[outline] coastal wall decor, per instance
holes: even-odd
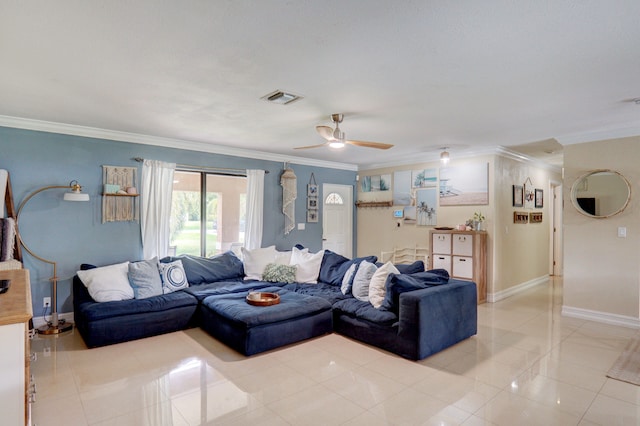
[[[440,206],[479,205],[486,205],[489,203],[488,184],[488,163],[480,163],[478,164],[470,164],[462,166],[450,167],[440,169],[440,179],[439,192]]]

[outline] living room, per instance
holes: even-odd
[[[438,128],[442,117],[431,109],[423,116],[410,115],[414,123],[411,135],[396,138],[393,130],[383,129],[393,103],[370,98],[371,86],[359,90],[354,79],[339,85],[341,74],[333,70],[321,88],[330,94],[312,112],[296,110],[284,119],[282,110],[265,112],[267,108],[289,108],[315,102],[311,96],[322,92],[315,87],[307,91],[301,78],[285,81],[273,76],[268,87],[248,82],[240,74],[225,83],[244,87],[255,97],[237,104],[264,102],[257,98],[275,88],[292,85],[306,97],[290,106],[261,105],[252,122],[233,107],[217,115],[208,110],[202,114],[226,129],[217,134],[212,129],[186,130],[202,118],[197,111],[206,104],[232,105],[235,100],[209,90],[210,99],[185,87],[175,88],[179,102],[191,96],[198,99],[188,108],[163,115],[161,105],[166,99],[151,98],[152,89],[131,101],[133,109],[84,84],[71,90],[61,83],[56,61],[67,61],[89,75],[96,68],[112,69],[115,75],[121,67],[101,64],[99,53],[80,66],[69,57],[83,37],[76,32],[68,50],[50,58],[40,51],[30,61],[19,61],[14,49],[4,74],[3,93],[8,94],[0,104],[0,168],[9,170],[17,204],[36,188],[78,180],[92,202],[76,206],[49,192],[31,201],[21,220],[20,235],[37,253],[56,260],[58,268],[58,311],[72,322],[73,299],[71,280],[82,263],[102,265],[140,259],[143,254],[139,221],[102,223],[103,165],[139,167],[138,157],[203,167],[262,169],[269,172],[265,177],[263,246],[275,245],[280,251],[301,244],[313,252],[323,249],[322,221],[307,222],[307,201],[303,195],[312,176],[320,184],[338,184],[353,187],[354,202],[368,196],[361,193],[360,181],[367,176],[387,175],[409,170],[441,170],[440,154],[447,147],[451,154],[450,167],[487,165],[488,204],[438,208],[438,226],[463,225],[478,210],[487,217],[487,303],[479,307],[480,334],[463,345],[414,364],[334,334],[246,360],[197,329],[88,351],[79,335],[33,342],[40,355],[33,369],[42,379],[40,404],[34,404],[37,424],[140,424],[144,410],[125,404],[110,388],[121,390],[129,384],[140,391],[133,397],[139,403],[150,383],[157,387],[146,395],[159,398],[148,424],[204,424],[221,420],[240,423],[259,422],[262,416],[273,423],[301,423],[284,401],[298,391],[314,389],[303,396],[327,397],[336,404],[338,375],[350,374],[362,381],[379,379],[376,389],[389,389],[366,402],[345,405],[346,417],[320,417],[309,402],[307,414],[329,423],[394,422],[381,413],[386,409],[409,424],[419,419],[446,419],[454,423],[492,422],[506,425],[516,417],[507,417],[509,400],[524,410],[539,408],[537,421],[559,422],[546,401],[532,389],[555,379],[564,396],[573,390],[585,398],[577,406],[562,412],[569,423],[598,423],[611,402],[612,416],[632,412],[637,402],[633,388],[620,388],[598,375],[609,362],[610,352],[619,351],[640,326],[640,272],[635,266],[639,251],[638,200],[633,195],[625,211],[606,219],[587,218],[573,207],[570,189],[584,172],[603,169],[619,171],[635,189],[640,176],[635,166],[640,156],[637,105],[627,100],[638,94],[628,93],[629,87],[611,89],[604,97],[618,116],[589,121],[584,117],[555,129],[557,134],[532,131],[539,124],[561,121],[542,107],[514,104],[519,114],[537,118],[524,124],[519,134],[508,126],[507,137],[485,142],[493,136],[477,137],[485,143],[474,147],[468,141],[444,141],[423,128],[427,116],[432,119],[426,127]],[[430,226],[399,222],[393,215],[396,207],[355,208],[353,218],[353,256],[379,255],[394,248],[428,245]],[[142,380],[134,371],[149,363],[164,372],[182,369],[188,380],[195,380],[195,371],[225,384],[213,394],[235,396],[226,409],[213,403],[208,412],[185,401],[186,392],[173,399],[170,375],[149,373]],[[347,111],[341,127],[349,136],[396,143],[402,155],[392,158],[394,149],[387,151],[348,146],[344,152],[328,152],[329,148],[294,151],[293,148],[323,142],[314,130],[314,125],[329,125],[329,115],[338,111]],[[529,212],[542,212],[542,223],[514,224],[513,186],[523,185],[529,179],[535,189],[543,189],[543,208],[523,209]],[[51,296],[51,267],[25,255],[24,266],[30,273],[34,321],[42,324],[43,298]],[[453,393],[461,398],[457,406],[441,394],[437,397],[444,405],[416,413],[416,417],[401,417],[404,409],[409,414],[417,390],[421,396],[435,383],[453,382],[467,390]],[[279,405],[270,387],[252,388],[250,375],[276,366],[275,371],[286,373],[295,364],[297,387],[288,388]],[[280,178],[286,163],[298,176],[295,224],[305,224],[285,235]],[[562,166],[551,165],[515,150],[515,144],[555,137],[563,152]],[[338,62],[354,63],[338,45],[351,31],[343,21],[366,8],[347,5],[331,43]],[[563,236],[562,277],[548,277],[553,274],[553,204],[562,211],[558,227]],[[517,119],[502,108],[495,116],[480,115],[483,109],[476,107],[477,121],[466,116],[460,121],[486,122],[487,127],[476,127],[478,135]],[[231,127],[246,127],[266,135],[249,146],[223,144],[235,138]],[[311,131],[269,151],[270,144],[297,125]],[[221,48],[220,58],[237,62],[254,72],[251,55],[241,57]],[[489,376],[510,363],[508,353],[522,362],[498,381]],[[367,18],[379,24],[405,15],[368,12]],[[308,73],[309,79],[322,79],[315,66],[300,66],[297,75]],[[25,37],[25,46],[37,45],[41,37],[13,31],[13,37]],[[104,395],[111,405],[121,404],[127,408],[111,412],[96,402]],[[79,418],[54,416],[57,401]],[[156,121],[132,113],[139,108],[160,113]],[[475,367],[455,369],[454,360],[479,360]],[[637,6],[626,2],[613,15],[618,18]],[[586,366],[575,353],[583,350],[595,359]],[[466,106],[456,90],[454,109],[462,113]],[[407,127],[400,111],[387,122]],[[47,13],[30,10],[36,27]],[[394,372],[395,378],[370,372],[381,367]],[[50,77],[36,70],[44,63],[52,65]],[[198,359],[198,368],[190,370],[181,361]],[[68,95],[47,106],[48,94]],[[114,20],[105,19],[104,31],[113,31]],[[171,63],[170,71],[178,74],[182,62]],[[105,372],[96,371],[95,363],[109,364]],[[330,37],[314,27],[314,33],[320,40]],[[121,17],[122,10],[108,10],[111,18]],[[112,111],[126,110],[119,123]],[[520,378],[521,393],[509,387]],[[8,14],[0,19],[15,31]],[[144,78],[125,88],[134,92]],[[472,70],[491,80],[482,67]],[[552,201],[554,190],[560,190],[561,200]],[[518,344],[508,347],[509,338],[518,337]],[[192,352],[166,349],[181,345]],[[490,368],[480,371],[481,362],[491,362]],[[434,142],[422,145],[420,139],[433,137]],[[555,377],[551,366],[565,369]],[[187,418],[183,411],[206,416]],[[602,75],[612,75],[611,68],[603,67]],[[500,81],[488,87],[500,92]],[[455,415],[442,416],[448,406]],[[281,43],[290,40],[281,35],[275,39]],[[98,44],[102,50],[110,45],[102,40]],[[179,21],[194,12],[181,12]],[[74,117],[66,120],[57,109]],[[237,10],[220,12],[220,15],[239,13]],[[618,236],[618,229],[625,228],[625,237]],[[28,114],[25,105],[37,106]],[[266,378],[285,386],[279,378]],[[466,403],[478,397],[483,403]]]

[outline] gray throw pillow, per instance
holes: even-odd
[[[353,281],[352,290],[353,296],[360,301],[369,302],[369,285],[372,277],[377,269],[376,265],[372,263],[366,261],[362,261],[359,266]]]
[[[128,268],[128,273],[129,281],[134,292],[134,298],[141,299],[155,296],[163,294],[161,276],[160,278],[158,258],[154,257],[153,259],[129,263]]]

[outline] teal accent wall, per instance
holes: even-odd
[[[78,180],[92,199],[87,203],[62,202],[64,189],[44,191],[31,199],[21,215],[19,225],[22,238],[34,253],[58,263],[58,309],[60,313],[72,312],[71,279],[82,263],[105,265],[119,262],[140,260],[142,255],[140,224],[136,222],[115,222],[102,224],[101,210],[102,165],[137,167],[141,177],[141,164],[131,160],[136,157],[200,166],[268,170],[265,180],[263,246],[274,245],[280,250],[289,249],[298,242],[314,251],[322,249],[322,211],[318,223],[307,223],[304,231],[294,229],[288,236],[284,236],[284,216],[282,212],[282,188],[279,183],[284,163],[178,149],[11,128],[0,127],[0,168],[7,169],[10,173],[16,207],[28,194],[41,187],[51,185],[66,185],[72,180]],[[296,201],[296,223],[306,222],[306,187],[312,172],[321,189],[323,182],[355,186],[356,171],[289,164],[298,177],[298,197]],[[50,286],[48,280],[52,273],[52,267],[36,260],[24,253],[24,266],[30,270],[34,317],[42,317],[42,298],[50,295]],[[354,243],[356,240],[356,217],[354,208]]]

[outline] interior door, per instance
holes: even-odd
[[[562,226],[563,220],[563,210],[562,185],[552,183],[551,212],[552,219],[551,236],[552,253],[551,266],[551,274],[555,276],[563,276],[563,230]]]
[[[323,200],[323,249],[327,249],[344,256],[348,258],[352,258],[353,224],[353,187],[348,185],[323,184],[323,190],[322,194]]]

